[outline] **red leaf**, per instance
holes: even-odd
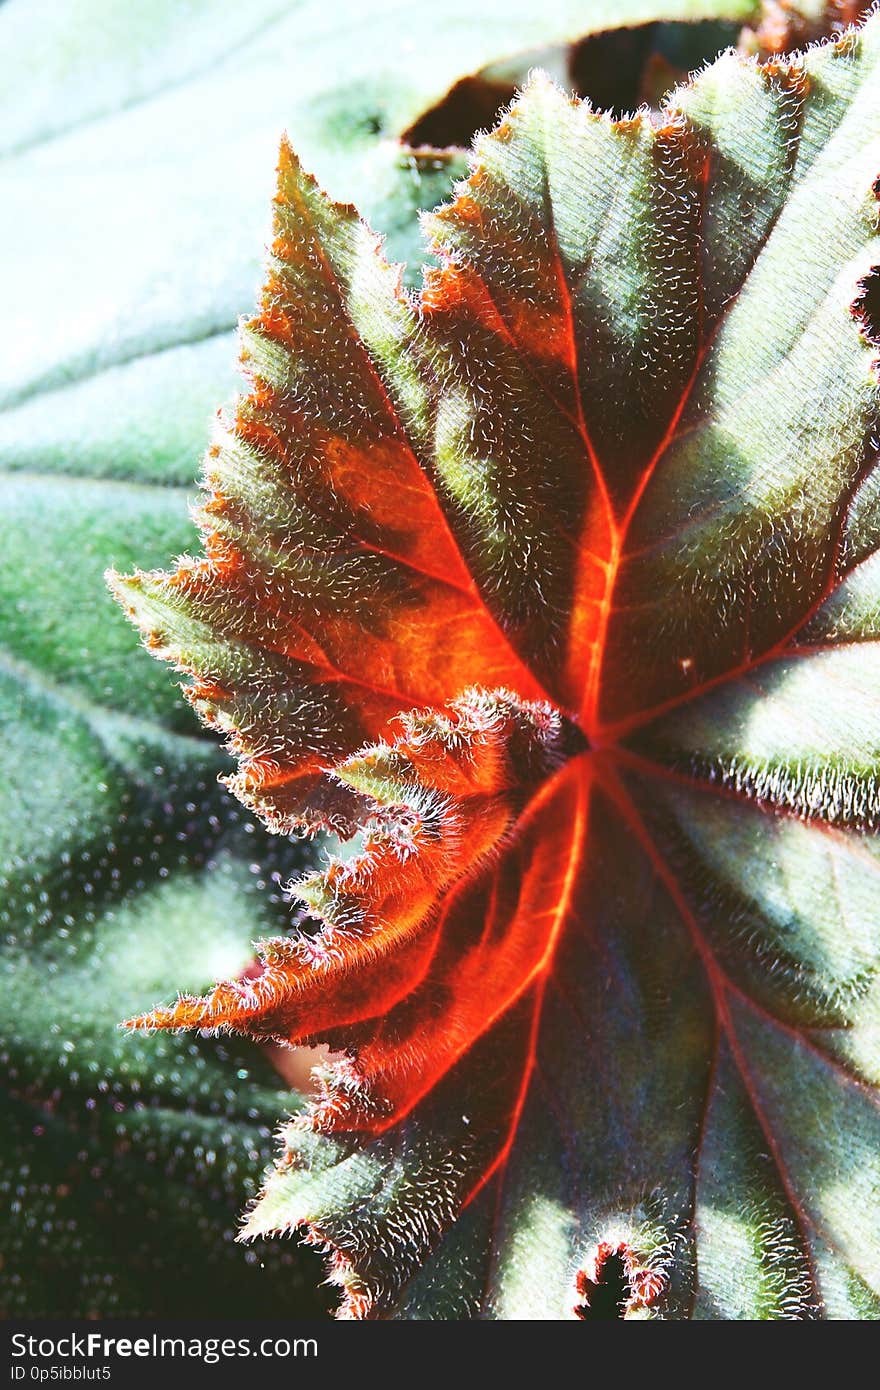
[[[464,1223],[443,1248],[454,1266],[467,1310],[505,1307],[517,1253],[502,1255],[504,1224],[531,1193],[553,1230],[554,1279],[543,1289],[533,1220],[530,1296],[566,1316],[589,1306],[609,1259],[621,1263],[628,1312],[680,1314],[724,1297],[730,1233],[700,1155],[718,1151],[767,1268],[745,1277],[741,1305],[804,1317],[833,1302],[824,1241],[870,1284],[873,1258],[826,1199],[834,1148],[804,1136],[816,1108],[854,1107],[860,1137],[876,1129],[868,999],[878,948],[864,911],[878,815],[876,435],[880,402],[870,343],[858,326],[874,259],[877,104],[868,97],[880,39],[877,23],[785,67],[727,58],[677,95],[659,123],[601,119],[539,80],[478,152],[471,180],[429,224],[442,262],[412,304],[353,210],[329,204],[283,145],[272,260],[261,312],[243,331],[251,387],[208,455],[204,560],[114,584],[153,648],[195,678],[188,694],[204,717],[229,731],[242,768],[230,785],[276,829],[331,827],[359,841],[292,890],[307,912],[294,936],[264,943],[262,972],[132,1020],[134,1027],[234,1029],[261,1038],[333,1048],[311,1125],[332,1139],[344,1194],[320,1186],[323,1158],[297,1133],[282,1172],[286,1206],[269,1190],[252,1230],[302,1223],[331,1247],[355,1314],[401,1306],[413,1278],[457,1218]],[[822,916],[832,882],[841,906],[837,936]],[[700,1289],[692,1251],[702,1229]],[[844,174],[828,152],[840,140]]]

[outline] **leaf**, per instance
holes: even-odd
[[[762,0],[759,24],[756,29],[746,26],[741,37],[742,51],[766,57],[834,35],[841,34],[847,27],[865,18],[872,8],[872,0],[773,0]]]
[[[301,1316],[321,1316],[323,1299],[314,1292],[315,1271],[300,1252],[275,1241],[243,1253],[232,1241],[236,1208],[253,1189],[252,1177],[267,1156],[270,1114],[280,1102],[270,1080],[265,1090],[255,1087],[248,1111],[230,1118],[182,1094],[133,1109],[100,1098],[92,1111],[86,1111],[82,1093],[51,1108],[7,1098],[3,1100],[4,1150],[0,1171],[7,1200],[0,1226],[6,1263],[1,1305],[5,1317],[23,1320],[63,1316],[211,1317],[219,1306],[234,1306],[241,1317],[283,1316],[294,1300]],[[223,1095],[222,1068],[216,1068],[216,1095]]]
[[[397,136],[462,76],[530,44],[565,43],[606,18],[600,5],[446,7],[442,18],[424,6],[345,7],[263,0],[122,6],[103,0],[73,0],[63,6],[8,0],[0,9],[3,346],[0,350],[0,597],[3,614],[0,690],[6,756],[0,777],[3,973],[11,998],[0,1042],[5,1067],[3,1181],[14,1202],[3,1230],[4,1309],[48,1316],[257,1313],[317,1311],[314,1260],[276,1247],[247,1255],[229,1244],[234,1221],[268,1152],[267,1126],[297,1104],[268,1062],[272,1052],[169,1038],[163,1049],[118,1034],[117,1021],[179,985],[197,991],[252,964],[252,939],[289,930],[278,883],[303,870],[310,855],[260,831],[214,783],[229,763],[201,737],[176,688],[144,654],[133,653],[127,624],[102,601],[104,568],[164,564],[188,543],[192,476],[213,406],[234,387],[232,329],[255,284],[276,134],[287,123],[327,181],[355,191],[401,253],[416,259],[415,211],[444,197],[464,163],[455,152],[415,158],[398,146]],[[619,17],[754,14],[741,0],[638,2]]]
[[[225,420],[208,454],[203,559],[112,583],[153,650],[193,676],[189,697],[240,754],[235,790],[276,826],[361,828],[345,857],[294,887],[309,913],[294,941],[264,943],[263,974],[137,1017],[138,1027],[235,1029],[255,1037],[327,1041],[335,1052],[310,1122],[286,1129],[283,1158],[244,1227],[247,1237],[301,1228],[329,1253],[350,1316],[541,1318],[589,1317],[603,1287],[620,1289],[626,1317],[877,1317],[879,1284],[877,842],[877,348],[859,317],[877,268],[880,18],[834,43],[762,68],[729,54],[674,94],[662,117],[610,122],[537,77],[497,131],[478,141],[470,180],[427,225],[442,262],[413,304],[352,209],[332,205],[282,146],[273,253],[259,313],[242,334],[251,391]]]
[[[479,8],[452,0],[439,23],[432,7],[390,0],[377,15],[356,4],[336,5],[331,23],[320,0],[303,0],[292,8],[278,0],[260,0],[232,14],[225,0],[184,7],[162,0],[135,21],[105,0],[74,0],[49,28],[41,8],[11,0],[0,17],[5,102],[0,186],[7,215],[6,263],[15,267],[2,289],[11,328],[2,360],[3,408],[32,407],[20,425],[38,423],[58,444],[70,438],[50,422],[71,396],[77,407],[96,376],[125,370],[126,397],[161,399],[158,377],[179,395],[177,361],[165,355],[178,351],[203,420],[214,402],[204,380],[211,372],[215,391],[229,389],[214,337],[234,327],[258,277],[269,163],[280,129],[288,128],[327,186],[357,197],[388,235],[397,253],[418,258],[414,213],[445,195],[460,163],[440,153],[418,162],[400,148],[397,138],[459,79],[511,54],[576,38],[594,29],[663,18],[753,18],[756,0],[626,0],[611,22],[601,0],[555,0],[538,10],[524,0],[493,0]],[[57,250],[57,227],[77,249],[75,281]],[[90,429],[105,455],[108,433],[91,418]],[[57,391],[64,396],[36,411],[34,397]],[[34,330],[43,323],[56,323],[52,334]],[[103,388],[113,401],[114,377]]]
[[[4,1257],[2,1308],[5,1316],[192,1315],[215,1310],[221,1297],[255,1313],[286,1307],[293,1286],[304,1309],[310,1307],[302,1260],[273,1249],[261,1264],[244,1262],[231,1244],[236,1213],[269,1149],[270,1128],[279,1112],[297,1108],[264,1056],[244,1047],[168,1038],[168,1047],[139,1046],[119,1034],[117,1019],[181,979],[207,983],[215,971],[238,971],[252,963],[251,936],[284,923],[270,877],[289,873],[303,858],[243,823],[215,783],[219,760],[202,740],[162,732],[148,722],[104,709],[32,672],[5,662],[0,674],[0,722],[9,756],[0,779],[4,997],[10,1001],[2,1031],[4,1082],[0,1182],[7,1197],[0,1236]]]

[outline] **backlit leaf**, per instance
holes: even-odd
[[[739,0],[637,0],[614,7],[582,0],[469,5],[315,3],[311,0],[149,0],[6,0],[0,7],[0,290],[6,325],[0,352],[0,715],[6,752],[0,774],[0,842],[3,1106],[3,1312],[49,1315],[312,1312],[317,1263],[289,1246],[246,1252],[231,1245],[236,1217],[270,1151],[269,1127],[299,1101],[282,1089],[269,1057],[292,1077],[278,1053],[202,1039],[135,1040],[118,1034],[118,1020],[179,986],[195,991],[253,964],[253,939],[285,933],[291,921],[277,884],[304,868],[310,854],[264,832],[215,782],[229,762],[203,738],[165,673],[133,648],[125,620],[102,601],[104,568],[164,564],[188,543],[192,477],[215,404],[234,386],[232,328],[256,286],[278,133],[287,126],[325,183],[356,197],[418,274],[417,210],[444,198],[465,164],[460,151],[410,153],[400,138],[464,79],[481,86],[483,68],[506,63],[509,86],[550,43],[563,61],[569,42],[602,26],[669,18],[692,32],[691,18],[753,19],[757,5]]]
[[[330,203],[283,144],[271,260],[259,312],[242,333],[250,390],[221,421],[207,458],[202,558],[111,582],[151,648],[190,676],[189,698],[241,759],[232,787],[277,830],[332,828],[348,842],[342,856],[292,887],[304,910],[296,935],[264,942],[262,972],[134,1018],[141,1028],[209,1027],[333,1049],[310,1121],[287,1129],[283,1156],[245,1227],[249,1236],[302,1228],[328,1251],[350,1315],[589,1319],[606,1296],[626,1317],[876,1317],[880,1284],[878,949],[877,466],[880,389],[863,288],[879,264],[880,18],[828,45],[762,67],[729,53],[674,94],[662,112],[613,123],[537,75],[495,133],[477,140],[470,180],[426,224],[440,262],[414,301],[353,209]]]

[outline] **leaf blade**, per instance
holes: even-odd
[[[871,1241],[861,1243],[832,1180],[842,1114],[855,1107],[859,1155],[847,1166],[865,1207],[877,1196],[869,1168],[876,1115],[875,779],[872,710],[875,429],[880,401],[874,351],[857,320],[859,288],[877,258],[875,185],[880,129],[872,79],[880,50],[878,19],[782,66],[725,58],[673,98],[661,122],[611,122],[567,101],[539,78],[494,134],[480,142],[470,181],[431,224],[444,259],[405,330],[409,394],[401,425],[442,512],[437,554],[451,533],[481,606],[528,675],[493,690],[491,647],[478,685],[462,694],[463,667],[448,659],[429,707],[403,716],[405,737],[342,760],[335,780],[369,799],[359,818],[368,847],[353,869],[334,863],[302,891],[320,926],[276,1002],[272,958],[247,1010],[296,1042],[308,1028],[345,1055],[332,1066],[309,1132],[296,1126],[247,1228],[253,1234],[304,1223],[313,1241],[328,1243],[349,1316],[422,1315],[433,1306],[481,1317],[587,1317],[615,1268],[623,1281],[622,1316],[810,1316],[857,1302],[877,1278]],[[549,766],[501,720],[500,765],[462,708],[534,710],[572,733]],[[757,168],[732,173],[737,110],[758,94],[750,115],[772,132]],[[222,993],[146,1017],[148,1026],[241,1021]],[[717,1148],[727,1134],[739,1223],[733,1227],[701,1165]],[[425,788],[448,794],[447,811],[473,840],[471,863],[426,810]],[[757,224],[722,262],[737,196],[758,196]],[[332,244],[365,245],[349,211],[320,202]],[[337,326],[396,349],[372,318],[359,324],[352,278]],[[577,185],[578,155],[627,207],[623,218]],[[789,1073],[837,1117],[825,1132],[785,1086]],[[731,1252],[748,1248],[753,1262],[740,1289],[730,1292]],[[596,246],[627,238],[619,284]],[[803,256],[793,300],[778,273],[796,246]],[[373,937],[398,947],[384,991]],[[415,813],[414,829],[391,832],[382,808]],[[593,220],[575,257],[579,196]],[[826,395],[822,430],[810,424],[816,383]],[[404,844],[397,896],[386,849]],[[643,387],[632,383],[665,347],[669,355]],[[756,335],[755,300],[769,303],[768,332]],[[315,394],[331,420],[339,402],[323,388]],[[831,883],[840,919],[822,920]],[[253,612],[231,603],[231,619],[254,625]],[[609,291],[599,313],[589,275]],[[546,132],[560,132],[560,163]]]

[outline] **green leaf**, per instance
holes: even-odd
[[[269,1151],[270,1127],[280,1111],[296,1108],[267,1059],[251,1050],[171,1039],[159,1052],[119,1033],[118,1020],[182,978],[208,982],[218,968],[235,973],[252,961],[251,937],[287,923],[277,884],[301,858],[235,813],[217,784],[218,758],[201,740],[164,732],[143,719],[116,714],[8,659],[0,673],[0,722],[9,756],[0,777],[3,946],[0,967],[7,1008],[0,1041],[6,1084],[2,1161],[4,1279],[3,1310],[7,1316],[192,1314],[216,1310],[216,1298],[238,1299],[241,1313],[286,1309],[292,1284],[303,1309],[316,1306],[303,1277],[303,1263],[279,1252],[248,1265],[232,1247],[238,1211]]]

